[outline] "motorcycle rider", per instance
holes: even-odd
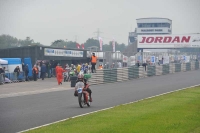
[[[78,77],[77,81],[76,82],[76,86],[77,86],[78,86],[79,81],[80,82],[84,83],[84,89],[83,90],[87,91],[89,93],[90,101],[91,103],[92,101],[91,92],[92,94],[91,88],[90,90],[88,83],[87,85],[87,80],[85,79],[84,78],[83,74],[79,74]],[[76,91],[77,87],[74,87],[76,88],[75,89],[74,96],[78,96],[78,92]]]

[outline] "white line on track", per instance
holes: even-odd
[[[14,93],[2,94],[1,93],[0,98],[5,98],[12,97],[21,96],[28,95],[37,94],[51,92],[60,91],[74,89],[72,88],[52,88],[50,89],[37,90],[33,91],[29,91]]]
[[[174,92],[175,92],[186,89],[195,87],[200,86],[200,84],[199,84],[197,85],[196,85],[180,89],[168,92],[153,96],[146,98],[131,102],[123,104],[120,104],[122,105],[126,105],[138,102],[143,100],[152,98],[160,96]],[[18,132],[16,133],[21,133],[36,129],[50,125],[61,122],[67,120],[71,119],[69,118],[65,118],[67,119],[64,119],[50,123],[39,126],[25,130]],[[75,118],[91,114],[102,111],[111,109],[115,107],[120,106],[120,105],[116,105],[118,106],[108,107],[110,108],[105,108],[100,110],[94,111],[87,113],[79,115],[72,117],[70,118]]]

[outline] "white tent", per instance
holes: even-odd
[[[6,60],[0,59],[0,65],[8,65],[8,61]]]
[[[1,67],[5,67],[5,71],[7,74],[8,70],[8,61],[6,60],[0,59],[0,65]]]

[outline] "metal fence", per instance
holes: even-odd
[[[9,73],[1,74],[0,77],[0,82],[3,83],[7,83],[16,82],[25,81],[26,77],[25,79],[25,75],[24,72],[17,73],[13,72],[15,73]]]
[[[138,62],[141,66],[144,62],[145,63],[148,65],[158,65],[162,64],[179,63],[187,63],[193,61],[200,60],[200,53],[192,52],[139,52],[135,53],[131,52],[114,52],[109,51],[105,52],[96,52],[98,59],[99,60],[96,66],[97,69],[100,64],[104,65],[104,69],[116,68],[127,67],[133,66],[138,64]],[[152,61],[152,57],[154,57],[154,62]]]

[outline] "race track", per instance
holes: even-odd
[[[200,70],[194,71],[183,72],[172,74],[136,79],[130,81],[126,81],[118,83],[106,84],[91,86],[93,93],[93,102],[90,108],[79,108],[77,97],[73,97],[74,90],[70,89],[66,90],[62,90],[50,92],[41,93],[37,94],[21,95],[9,97],[4,97],[0,98],[0,133],[11,133],[20,131],[53,122],[85,113],[86,113],[106,108],[121,104],[130,102],[149,97],[163,93],[195,85],[200,84]]]

